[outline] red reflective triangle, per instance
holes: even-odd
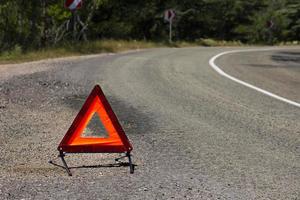
[[[133,149],[127,137],[118,120],[99,85],[96,85],[89,96],[66,134],[59,145],[57,150],[69,153],[120,153],[129,152]],[[108,134],[108,137],[104,138],[86,137],[82,137],[83,132],[92,118],[96,112],[100,119]]]

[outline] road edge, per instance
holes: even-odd
[[[234,77],[224,72],[219,66],[215,64],[215,61],[219,58],[225,55],[237,53],[250,52],[260,51],[264,51],[279,50],[278,48],[265,48],[263,49],[254,49],[236,50],[226,51],[218,54],[213,57],[209,60],[209,65],[219,74],[235,82],[252,89],[263,94],[281,101],[297,107],[300,108],[300,103],[298,103],[296,102],[280,96],[265,90],[253,85],[241,80]],[[280,50],[285,49],[287,48],[280,48]]]

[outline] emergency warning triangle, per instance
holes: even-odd
[[[72,153],[123,153],[127,152],[128,153],[132,151],[132,146],[129,141],[117,118],[112,109],[99,85],[96,85],[89,96],[64,137],[58,147],[59,152]],[[98,117],[106,130],[108,137],[103,138],[99,137],[84,137],[83,133],[85,129],[91,120],[94,115]]]

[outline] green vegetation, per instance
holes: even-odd
[[[210,39],[201,39],[194,42],[189,42],[179,41],[171,43],[165,42],[151,42],[131,40],[132,41],[122,40],[100,40],[88,42],[69,43],[67,44],[56,46],[38,49],[39,50],[29,50],[25,52],[22,51],[20,46],[15,46],[15,48],[11,50],[0,53],[0,64],[17,63],[23,62],[34,61],[43,59],[82,55],[104,53],[113,53],[120,52],[128,50],[135,50],[151,48],[168,47],[173,47],[177,48],[197,46],[238,46],[243,45],[239,42],[218,41]]]
[[[20,46],[15,46],[15,48],[9,51],[3,51],[0,55],[0,64],[15,63],[39,60],[49,58],[54,58],[70,56],[84,55],[88,54],[107,53],[112,53],[121,52],[127,50],[134,50],[151,48],[164,47],[178,47],[195,46],[195,43],[181,42],[177,42],[170,44],[166,43],[150,42],[140,41],[112,40],[97,40],[99,41],[85,42],[81,42],[74,44],[71,43],[58,46],[49,47],[36,50],[29,50],[23,53]]]
[[[163,14],[166,9],[173,8],[176,13],[173,30],[173,39],[176,43],[168,45],[175,46],[201,45],[206,46],[252,44],[262,44],[299,43],[293,41],[300,41],[300,5],[299,0],[169,0],[151,0],[145,1],[129,0],[125,1],[117,0],[83,0],[83,7],[76,12],[82,22],[73,27],[72,13],[63,6],[65,0],[43,0],[35,1],[13,0],[0,0],[0,56],[1,62],[12,60],[30,60],[34,58],[41,58],[104,52],[113,52],[130,49],[166,46],[168,39],[168,23],[163,21]],[[143,42],[133,42],[137,40]]]
[[[44,48],[37,50],[29,50],[23,53],[21,49],[18,45],[13,49],[9,51],[5,51],[0,54],[0,64],[11,63],[16,63],[20,62],[29,61],[39,60],[47,58],[53,58],[71,56],[90,54],[103,53],[111,53],[118,52],[126,50],[130,50],[150,48],[156,47],[163,46],[163,44],[148,42],[131,41],[117,40],[100,40],[102,41],[85,42],[81,42],[74,44],[71,43],[62,45]]]

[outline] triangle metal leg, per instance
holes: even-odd
[[[72,176],[72,174],[64,158],[65,156],[65,154],[61,151],[60,150],[59,156],[62,160],[64,167],[66,170],[69,176]]]
[[[130,173],[133,174],[134,172],[134,164],[132,162],[131,156],[130,152],[126,152],[124,156],[119,157],[114,160],[117,162],[118,162],[118,161],[127,157],[128,158],[128,162],[130,169]]]
[[[127,152],[126,155],[128,158],[130,170],[130,174],[133,174],[134,172],[134,165],[132,163],[130,152]]]
[[[116,158],[115,159],[116,162],[118,162],[118,161],[127,157],[128,157],[127,154],[126,155]]]

